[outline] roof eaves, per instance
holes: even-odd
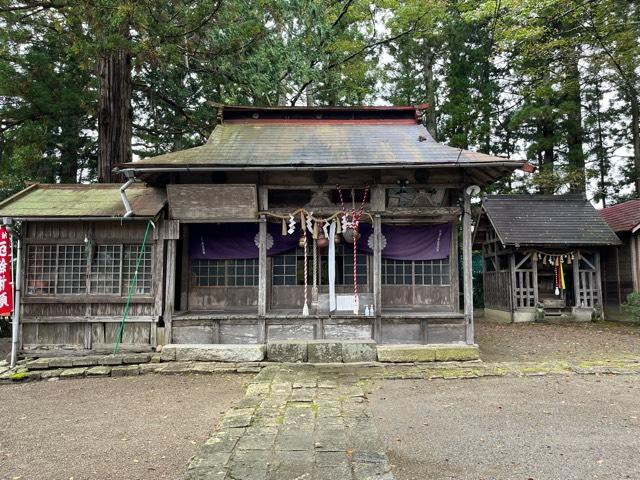
[[[498,237],[503,246],[512,245],[512,243],[506,243],[503,237],[498,229],[495,224],[490,214],[485,207],[485,202],[486,198],[484,199],[483,200],[483,209],[492,226]]]

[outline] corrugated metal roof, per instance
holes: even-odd
[[[507,245],[617,245],[621,242],[588,200],[583,195],[491,195],[483,199],[483,208],[502,242]]]
[[[615,232],[624,232],[633,231],[639,227],[640,227],[640,199],[632,200],[613,206],[600,210],[600,213],[603,218]]]
[[[62,184],[35,184],[4,201],[0,205],[0,217],[23,218],[73,218],[77,217],[98,218],[115,218],[122,217],[126,212],[119,194],[120,184],[84,184],[80,185]],[[165,190],[134,184],[125,191],[135,216],[142,217],[153,217],[163,208],[166,202]]]
[[[386,124],[364,123],[356,121],[352,123],[257,123],[229,123],[218,125],[205,145],[141,160],[120,166],[126,168],[163,167],[167,169],[190,166],[209,166],[230,168],[253,167],[342,167],[357,166],[361,167],[436,166],[455,166],[508,165],[514,168],[521,166],[521,162],[446,146],[434,141],[424,126],[410,123],[390,122]]]

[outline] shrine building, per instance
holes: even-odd
[[[217,124],[205,145],[116,166],[123,184],[48,185],[35,184],[0,204],[0,214],[19,236],[20,322],[20,352],[36,355],[55,350],[110,351],[123,321],[122,348],[144,351],[162,344],[259,344],[286,339],[371,339],[380,344],[474,344],[471,263],[472,236],[471,195],[522,166],[523,162],[446,146],[435,142],[421,122],[422,110],[412,107],[251,107],[225,106],[218,109]],[[520,256],[514,260],[523,269]]]

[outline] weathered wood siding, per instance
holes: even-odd
[[[628,294],[634,291],[634,282],[632,250],[632,240],[637,242],[640,236],[627,233],[620,233],[619,237],[623,241],[623,245],[619,247],[610,247],[603,250],[602,261],[603,297],[605,306],[612,307],[619,307],[626,299]],[[640,276],[640,266],[636,275]]]
[[[123,313],[128,292],[123,291],[119,294],[60,294],[48,295],[30,294],[26,288],[28,279],[24,274],[22,309],[21,343],[23,350],[36,351],[43,349],[66,349],[100,351],[109,351],[113,346]],[[95,240],[96,245],[141,244],[146,226],[145,221],[100,222],[66,221],[62,222],[27,222],[25,227],[23,270],[27,265],[27,253],[30,245],[85,245],[85,237]],[[152,272],[150,293],[133,297],[129,310],[122,338],[123,348],[142,350],[155,346],[155,331],[158,320],[162,313],[162,296],[157,293],[162,284],[163,268],[163,250],[159,229],[150,233],[146,244],[151,248],[151,266]]]

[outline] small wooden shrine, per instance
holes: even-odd
[[[34,352],[56,348],[99,350],[114,343],[125,310],[123,348],[150,348],[159,343],[262,343],[274,339],[374,339],[380,343],[474,343],[471,271],[471,194],[522,166],[520,162],[445,146],[434,141],[421,122],[421,111],[413,107],[220,107],[216,127],[205,145],[117,166],[125,185],[35,186],[0,204],[0,216],[20,226],[22,255],[21,343],[23,350]],[[458,254],[462,245],[463,275],[459,279]],[[460,305],[460,289],[465,291],[465,306]]]
[[[601,216],[618,236],[622,243],[619,247],[611,247],[603,250],[603,297],[605,312],[610,318],[628,319],[628,315],[621,308],[630,293],[635,292],[640,292],[640,199],[635,199],[600,210]]]
[[[577,320],[589,320],[602,315],[603,303],[601,280],[601,249],[621,243],[588,200],[582,195],[564,195],[494,195],[483,198],[481,213],[474,236],[474,245],[482,250],[485,316],[490,319],[517,322],[540,320],[551,316]]]

